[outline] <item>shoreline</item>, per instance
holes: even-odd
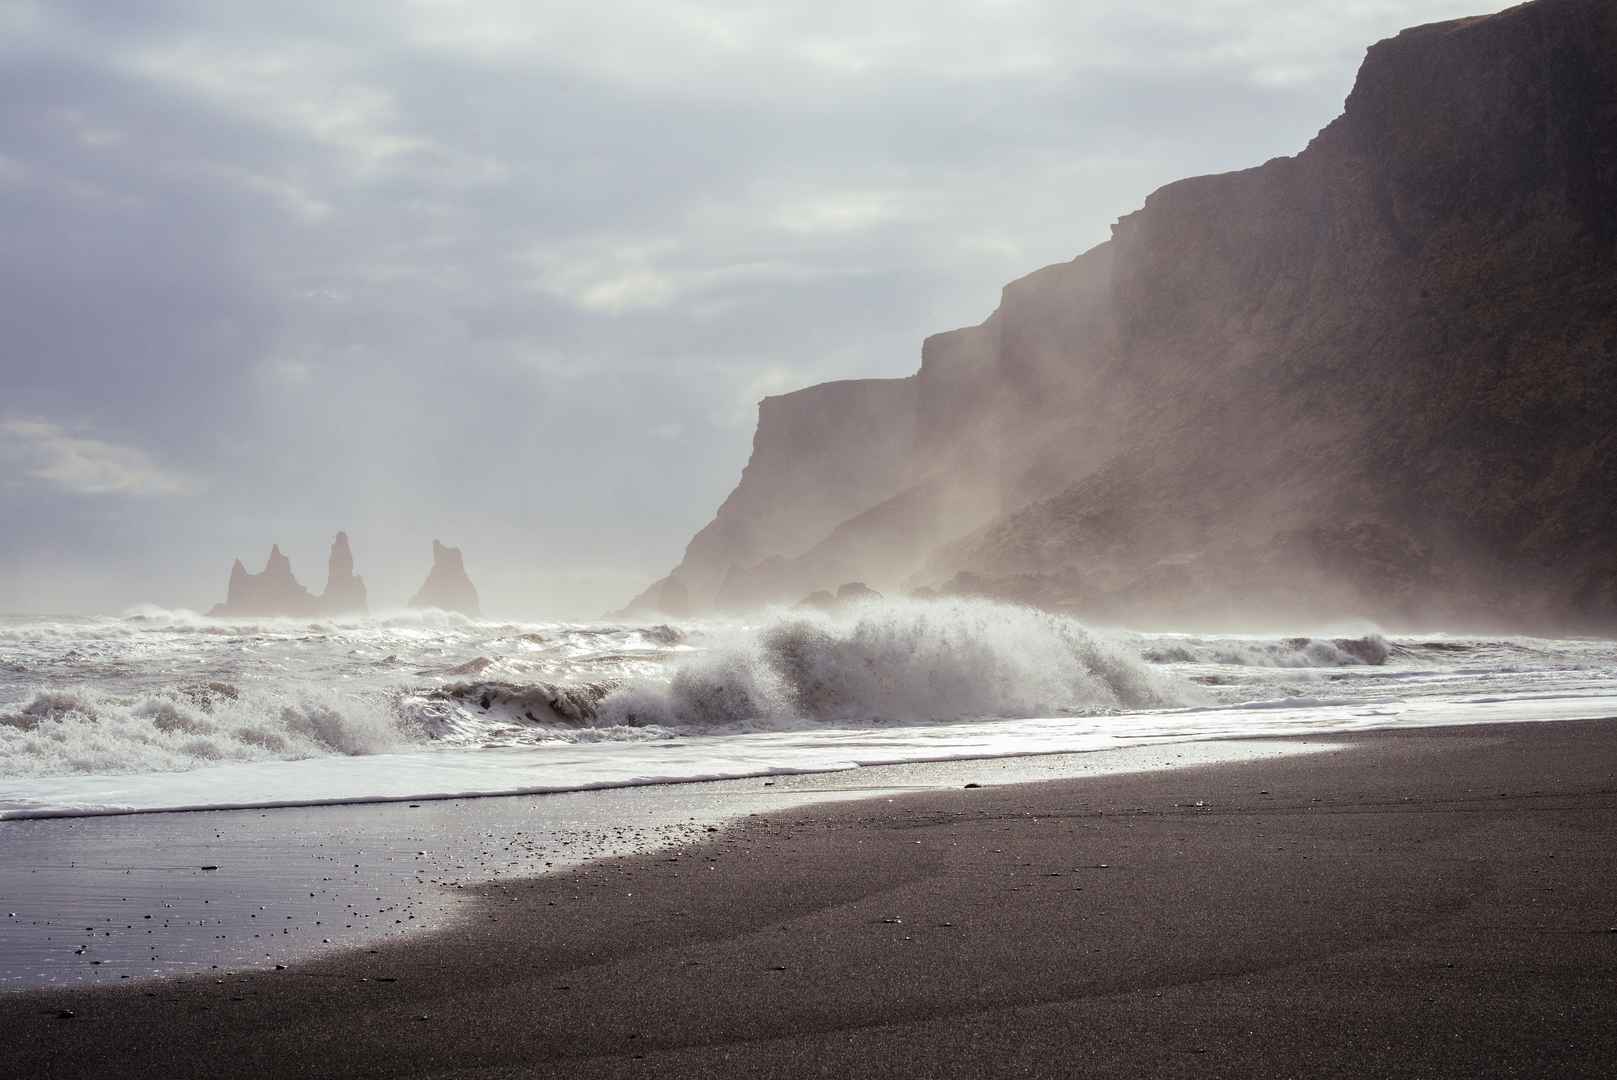
[[[272,971],[102,989],[1,994],[0,1070],[10,1075],[93,1076],[203,1076],[248,1059],[264,1076],[767,1075],[1376,1075],[1607,1074],[1617,1058],[1617,901],[1617,720],[1425,728],[1329,736],[1338,752],[965,790],[936,788],[750,816],[695,843],[477,887],[470,916],[450,929]]]
[[[675,788],[687,785],[726,784],[848,774],[864,775],[883,769],[1064,757],[1074,755],[1108,755],[1134,751],[1150,754],[1161,748],[1210,743],[1266,742],[1289,738],[1329,740],[1331,731],[1312,735],[1225,735],[1170,737],[1121,745],[1069,750],[1034,750],[908,758],[870,763],[856,762],[823,767],[781,768],[725,775],[635,779],[568,786],[541,786],[455,792],[431,792],[420,794],[362,796],[148,807],[91,808],[70,810],[50,809],[11,809],[0,811],[0,822],[53,821],[170,814],[195,814],[356,807],[574,795],[651,788]],[[140,774],[140,780],[185,774]],[[293,768],[304,762],[289,759],[275,764]],[[387,758],[386,754],[367,757]]]
[[[1331,748],[1331,742],[1287,744],[1227,740],[984,759],[961,759],[710,781],[637,785],[530,795],[285,807],[34,818],[0,824],[0,992],[267,968],[463,922],[465,888],[550,873],[600,858],[665,849],[748,816],[822,803],[960,787],[969,782],[1000,784],[1167,769]],[[166,853],[160,865],[128,854]],[[277,932],[266,931],[261,919],[274,920]]]
[[[812,728],[718,736],[686,735],[655,743],[611,742],[516,747],[450,748],[230,763],[174,772],[26,777],[0,792],[0,823],[162,814],[263,811],[529,797],[858,772],[882,768],[1102,753],[1237,741],[1332,737],[1366,732],[1596,720],[1617,710],[1617,693],[1603,684],[1598,693],[1512,694],[1454,699],[1438,697],[1391,701],[1323,700],[1315,696],[1122,713],[1111,716],[1068,716],[913,725]],[[220,800],[222,783],[259,791],[311,785],[316,790],[345,787],[348,794]],[[665,773],[638,753],[647,745],[686,759]],[[912,741],[900,750],[890,743],[894,736]],[[596,779],[576,780],[579,769]]]

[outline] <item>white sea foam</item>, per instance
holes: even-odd
[[[411,742],[391,711],[360,698],[349,699],[308,686],[287,694],[255,688],[244,692],[229,684],[215,682],[152,694],[123,695],[84,686],[42,691],[22,705],[0,706],[0,774],[18,777],[87,773],[108,774],[176,771],[224,762],[304,759],[319,756],[375,754],[400,749]]]
[[[1291,668],[1318,668],[1348,666],[1377,666],[1387,663],[1392,648],[1381,634],[1370,634],[1355,638],[1295,637],[1271,640],[1228,637],[1211,639],[1190,637],[1177,637],[1146,647],[1144,658],[1155,663],[1208,663],[1232,666]]]
[[[1182,703],[1197,698],[1197,688],[1155,672],[1130,651],[1098,637],[1068,618],[979,601],[873,603],[839,615],[781,612],[757,624],[714,624],[699,629],[480,622],[432,611],[333,621],[209,619],[191,612],[144,608],[117,618],[38,623],[14,620],[3,628],[16,643],[17,671],[76,677],[50,681],[0,708],[0,765],[14,776],[172,771],[218,763],[388,752],[421,742],[461,746],[626,741],[848,724],[907,724],[981,718],[1084,714]]]
[[[763,625],[730,634],[709,649],[677,667],[666,682],[643,682],[620,689],[606,697],[597,712],[604,723],[702,732],[772,730],[827,723],[895,723],[1078,714],[1181,703],[1194,696],[1191,686],[1161,677],[1141,662],[1067,617],[969,599],[938,602],[888,601],[857,606],[843,614],[784,612]]]
[[[118,617],[51,619],[0,617],[0,817],[40,812],[382,798],[577,787],[842,767],[871,762],[1102,748],[1135,742],[1511,719],[1617,715],[1617,652],[1610,642],[1454,637],[1279,638],[1096,634],[1071,619],[984,601],[877,602],[835,614],[783,611],[753,622],[703,622],[678,627],[481,621],[429,611],[332,620],[213,620],[190,612],[143,608]]]

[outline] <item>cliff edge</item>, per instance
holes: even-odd
[[[838,383],[764,400],[753,455],[740,484],[671,575],[635,601],[639,607],[746,608],[862,579],[885,591],[916,585],[999,596],[1139,625],[1218,626],[1364,615],[1391,624],[1462,624],[1513,629],[1617,629],[1617,6],[1606,0],[1539,0],[1496,14],[1418,27],[1370,47],[1343,112],[1299,154],[1241,172],[1183,180],[1155,192],[1096,249],[1010,284],[984,324],[927,339],[919,372],[908,379]]]

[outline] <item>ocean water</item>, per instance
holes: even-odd
[[[1319,734],[1387,727],[1617,716],[1617,644],[1603,640],[1346,634],[1301,637],[1199,636],[1091,630],[1070,618],[981,601],[879,601],[834,614],[781,611],[751,620],[639,625],[477,621],[434,611],[347,620],[213,620],[189,612],[145,609],[105,618],[0,617],[0,818],[338,803],[571,790],[856,768],[864,765],[1078,751],[1237,736]]]

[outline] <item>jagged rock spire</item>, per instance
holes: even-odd
[[[466,572],[461,549],[444,545],[435,539],[433,543],[433,565],[424,584],[410,602],[411,607],[431,607],[477,617],[481,615],[479,596]]]
[[[209,615],[237,617],[307,617],[318,613],[318,601],[295,579],[289,559],[281,552],[278,544],[273,544],[262,572],[255,574],[248,572],[239,558],[233,561],[226,602],[213,608]]]
[[[368,609],[366,589],[362,578],[353,573],[354,561],[348,535],[343,531],[339,531],[334,538],[328,560],[328,578],[325,590],[321,598],[323,610],[328,614],[365,613]]]
[[[339,532],[332,546],[328,564],[328,582],[323,596],[313,596],[295,579],[290,561],[277,544],[273,544],[262,571],[257,574],[250,573],[239,558],[233,561],[226,601],[210,610],[210,615],[232,617],[282,617],[305,618],[328,614],[364,613],[368,608],[364,580],[353,573],[353,557],[346,532]]]

